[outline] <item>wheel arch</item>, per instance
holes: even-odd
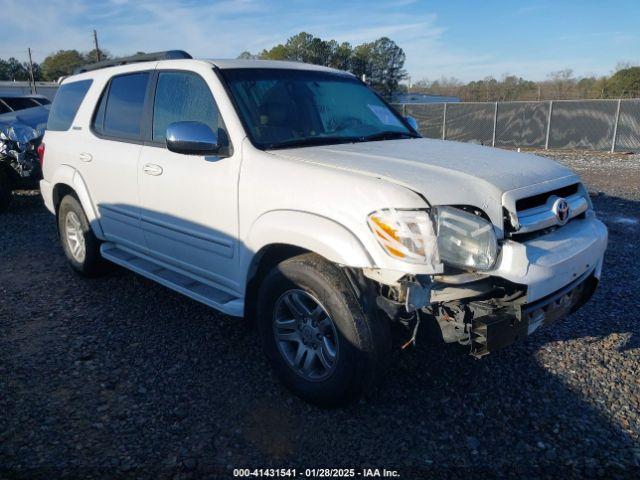
[[[310,253],[310,251],[301,247],[284,243],[275,243],[266,245],[253,255],[247,274],[247,279],[245,291],[245,299],[244,306],[245,318],[249,323],[253,324],[256,312],[256,304],[258,291],[261,280],[269,271],[279,263],[290,258],[306,253]]]
[[[283,260],[305,253],[314,253],[333,263],[355,267],[371,267],[373,262],[369,254],[353,232],[332,219],[306,212],[283,210],[267,212],[256,220],[250,229],[245,246],[247,250],[245,269],[246,274],[245,305],[245,318],[252,321],[255,311],[255,301],[261,276]]]
[[[356,234],[344,225],[330,218],[313,213],[294,210],[273,210],[263,214],[251,225],[244,244],[250,252],[258,252],[266,246],[278,244],[291,245],[317,254],[335,263],[358,267],[370,267],[374,264],[371,256]]]
[[[52,203],[57,216],[60,203],[66,194],[70,194],[75,195],[82,207],[93,231],[98,238],[103,238],[103,234],[99,219],[93,206],[86,184],[78,171],[72,167],[67,165],[62,165],[56,171],[51,183],[53,184],[52,191]]]

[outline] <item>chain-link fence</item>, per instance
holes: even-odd
[[[473,102],[426,104],[404,104],[396,106],[403,115],[413,116],[418,122],[421,134],[426,137],[478,143],[501,147],[520,147],[566,149],[584,149],[602,151],[640,151],[640,99],[623,99],[617,100],[516,101],[512,102]]]

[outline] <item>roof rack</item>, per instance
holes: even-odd
[[[171,50],[167,51],[163,51],[136,55],[98,62],[93,64],[90,64],[79,67],[74,70],[74,74],[77,74],[109,67],[135,63],[151,61],[182,59],[192,59],[193,57],[185,51],[179,50]]]

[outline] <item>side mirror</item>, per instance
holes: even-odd
[[[169,150],[176,153],[195,155],[213,155],[219,152],[220,146],[217,134],[212,131],[211,128],[203,123],[195,121],[182,121],[169,124],[166,131],[166,145]]]
[[[407,123],[417,132],[419,131],[419,126],[417,121],[414,117],[410,116],[405,116],[404,118]]]

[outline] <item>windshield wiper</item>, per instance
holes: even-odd
[[[355,143],[382,140],[386,140],[406,138],[421,138],[416,134],[408,132],[388,131],[383,131],[364,136],[324,136],[308,137],[291,139],[280,142],[269,144],[265,147],[266,150],[312,146],[328,145],[346,143]]]
[[[382,131],[369,135],[361,137],[360,141],[365,142],[369,141],[384,140],[388,140],[406,138],[420,138],[420,136],[414,133],[407,132],[389,131]]]
[[[361,141],[361,137],[323,136],[316,137],[308,137],[292,139],[280,142],[269,144],[265,147],[266,150],[288,148],[308,146],[314,146],[334,144],[345,143],[352,143]]]

